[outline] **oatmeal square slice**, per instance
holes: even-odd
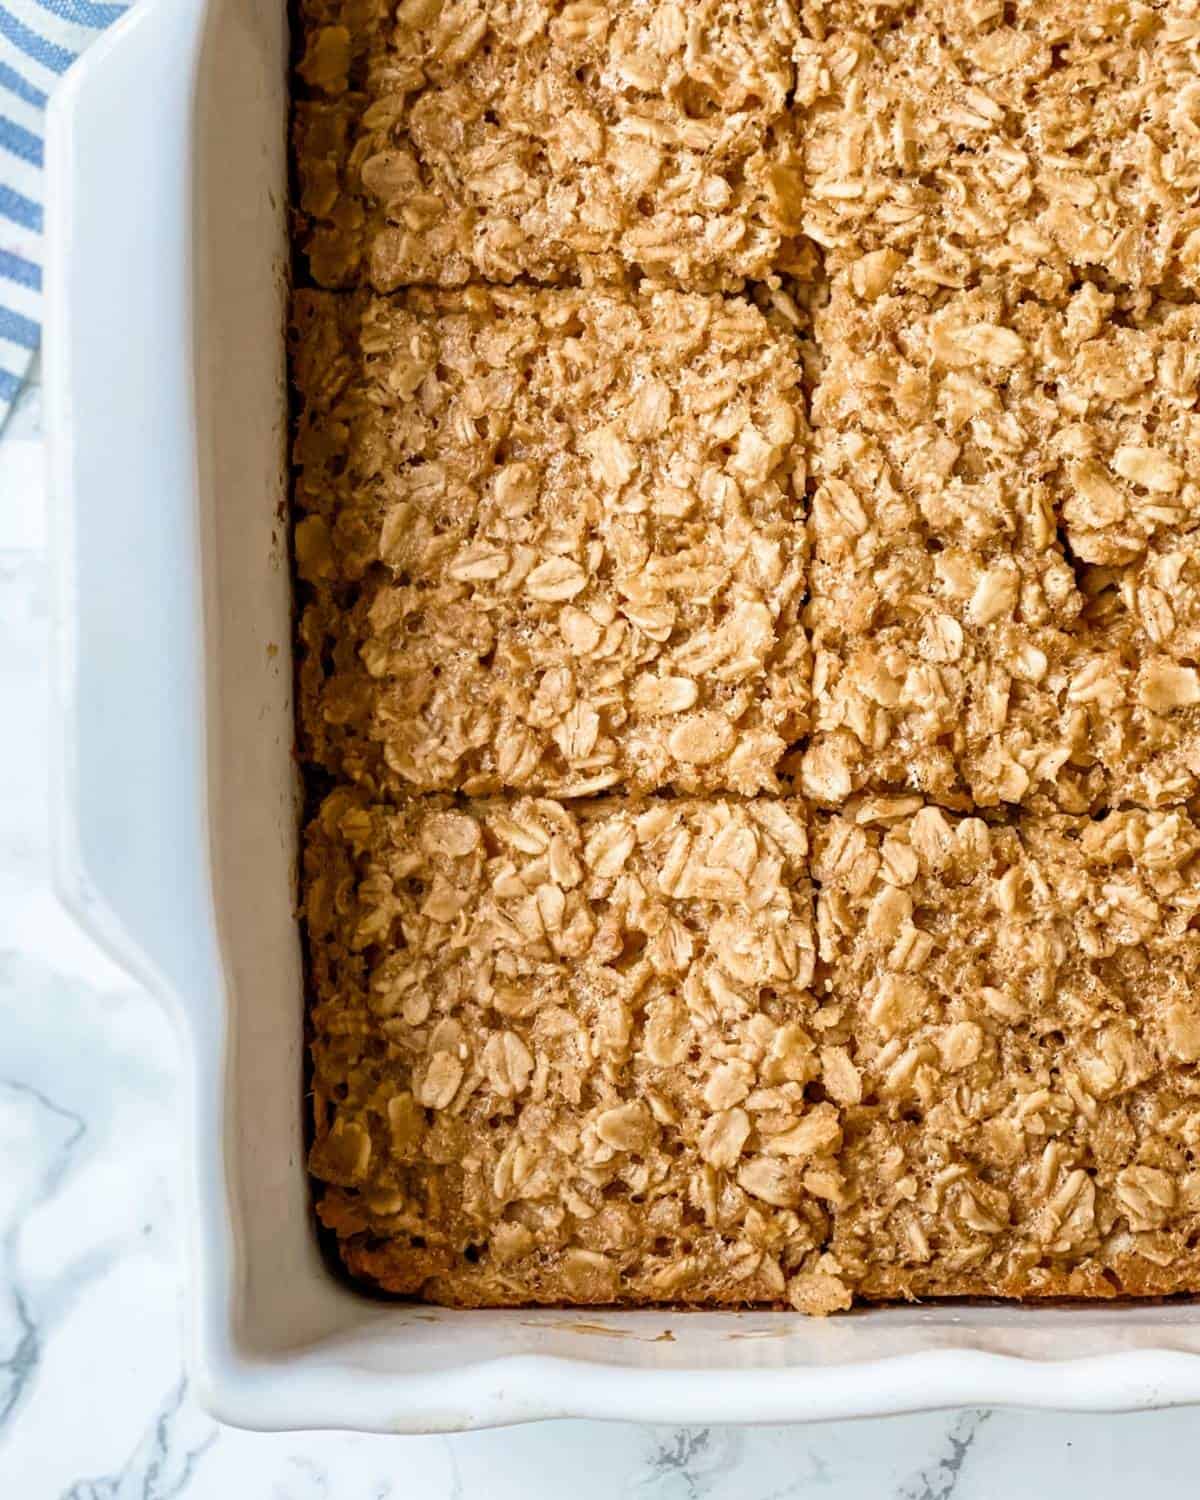
[[[867,1299],[981,1295],[1010,1297],[1152,1295],[1200,1288],[1200,1174],[1194,1168],[1200,1106],[1200,828],[1182,809],[1114,812],[1102,819],[1021,816],[1003,826],[947,813],[912,798],[859,798],[841,814],[814,819],[812,872],[817,885],[818,977],[826,1044],[846,1051],[845,1077],[831,1088],[845,1133],[838,1166],[845,1181],[830,1248],[837,1274]]]
[[[411,284],[460,285],[474,279],[508,283],[521,276],[554,283],[622,279],[632,271],[699,289],[730,288],[786,265],[797,255],[800,168],[788,114],[797,23],[789,0],[622,0],[522,0],[509,4],[330,0],[309,5],[294,124],[301,243],[316,283],[336,288],[367,284],[386,292]]]
[[[815,491],[812,504],[809,622],[814,650],[813,737],[801,765],[805,794],[833,806],[858,789],[916,789],[947,805],[1022,803],[1082,812],[1124,800],[1155,804],[1187,799],[1200,789],[1200,691],[1189,628],[1195,531],[1200,522],[1200,314],[1194,305],[1151,299],[1137,319],[1123,317],[1113,298],[1089,283],[1057,302],[1034,298],[1010,284],[928,294],[862,288],[852,273],[841,273],[816,328],[825,363],[813,400]]]
[[[838,1197],[839,1109],[806,1091],[824,1065],[812,991],[813,941],[806,810],[795,800],[595,801],[415,799],[396,811],[343,788],[328,797],[306,836],[305,905],[315,998],[311,1013],[315,1131],[310,1168],[324,1185],[319,1210],[351,1271],[386,1289],[462,1305],[694,1301],[724,1303],[786,1302],[817,1311],[847,1304],[847,1292],[823,1262],[831,1201]]]
[[[836,269],[858,263],[864,275],[895,253],[908,286],[962,285],[990,274],[1007,275],[1045,296],[1089,275],[1120,287],[1195,292],[1200,283],[1200,155],[1196,148],[1196,82],[1200,59],[1200,21],[1193,5],[1164,0],[1133,6],[1096,0],[1017,0],[1012,4],[919,0],[914,5],[806,4],[807,34],[798,46],[795,125],[805,164],[804,230],[826,248]]]
[[[298,569],[314,593],[301,627],[303,715],[310,753],[329,770],[380,791],[451,789],[478,795],[507,787],[580,796],[613,787],[754,791],[775,786],[775,765],[807,727],[809,653],[800,618],[804,584],[804,417],[794,336],[744,299],[680,293],[475,288],[446,294],[411,291],[393,300],[304,292],[294,302],[293,376],[301,403],[295,447]]]

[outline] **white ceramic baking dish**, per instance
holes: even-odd
[[[784,1313],[459,1312],[372,1302],[335,1281],[317,1253],[302,1159],[302,973],[293,910],[296,838],[284,504],[285,0],[145,0],[68,78],[51,111],[47,383],[58,576],[56,688],[61,740],[56,797],[59,890],[86,927],[169,1007],[179,1023],[189,1146],[181,1177],[190,1241],[191,1368],[199,1396],[217,1417],[249,1427],[431,1431],[566,1415],[700,1423],[830,1419],[972,1403],[1117,1410],[1200,1400],[1200,1306],[1017,1309],[973,1306],[872,1310],[819,1322]]]

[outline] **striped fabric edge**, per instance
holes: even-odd
[[[124,14],[127,6],[91,0],[0,0],[0,429],[4,424],[28,374],[41,337],[44,248],[44,142],[46,102],[60,78],[97,35]]]

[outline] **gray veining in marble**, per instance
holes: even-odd
[[[72,928],[49,893],[44,772],[49,732],[46,701],[47,577],[37,397],[24,401],[0,442],[0,1112],[0,1500],[401,1500],[526,1500],[542,1496],[589,1500],[966,1500],[1085,1495],[1091,1500],[1127,1500],[1132,1479],[1150,1500],[1180,1500],[1200,1494],[1200,1419],[1190,1410],[1111,1419],[969,1411],[865,1423],[762,1429],[614,1427],[574,1422],[445,1438],[381,1438],[327,1433],[265,1437],[217,1427],[191,1400],[182,1364],[179,1234],[172,1194],[177,1177],[176,1070],[170,1031],[152,1003]]]

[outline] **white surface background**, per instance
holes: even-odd
[[[0,1500],[381,1500],[418,1495],[426,1500],[785,1500],[811,1496],[826,1500],[1012,1500],[1025,1496],[1128,1500],[1131,1480],[1152,1500],[1200,1497],[1200,1410],[1117,1417],[1075,1417],[970,1411],[862,1423],[742,1430],[561,1423],[443,1438],[382,1438],[323,1433],[263,1437],[218,1427],[192,1404],[181,1364],[181,1305],[174,1195],[179,1170],[173,1038],[154,1004],[95,951],[57,908],[48,886],[46,763],[49,734],[46,680],[48,618],[45,507],[37,390],[24,400],[0,441]]]

